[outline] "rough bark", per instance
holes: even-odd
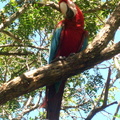
[[[120,25],[120,1],[119,3],[115,10],[111,16],[108,20],[104,27],[100,32],[95,38],[85,51],[81,52],[69,57],[64,60],[58,61],[53,63],[39,68],[25,73],[18,77],[1,85],[0,90],[0,104],[3,104],[10,100],[14,98],[30,92],[41,87],[55,83],[55,82],[60,80],[63,77],[70,77],[77,74],[82,72],[105,60],[112,58],[115,55],[119,53],[120,53],[120,42],[116,43],[118,44],[113,44],[112,46],[106,47],[109,41],[113,38],[114,34],[114,33]]]

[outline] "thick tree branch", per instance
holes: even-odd
[[[120,47],[119,49],[120,45],[120,42],[117,43],[112,45],[113,46],[108,47],[103,50],[102,50],[100,54],[102,55],[100,56],[104,58],[103,59],[107,56],[110,60],[111,56],[111,55],[113,51],[115,55],[116,53],[116,55],[120,53]]]
[[[112,49],[111,51],[111,55],[107,54],[108,53],[100,54],[95,57],[93,57],[89,54],[92,54],[92,53],[86,54],[85,51],[84,51],[73,56],[68,57],[66,60],[58,61],[54,63],[47,65],[43,67],[38,68],[38,69],[27,72],[23,74],[19,77],[17,77],[14,79],[8,82],[3,84],[0,88],[0,104],[2,104],[9,100],[19,96],[30,92],[41,87],[55,83],[55,82],[60,80],[62,77],[67,76],[65,77],[70,77],[74,75],[84,71],[85,70],[90,68],[106,59],[106,60],[109,59],[118,53],[120,53],[120,41],[119,43],[119,47],[114,47],[119,49]],[[97,51],[94,51],[93,51],[93,53]],[[105,56],[105,57],[102,56],[106,55]]]
[[[98,53],[106,47],[109,41],[113,39],[114,35],[114,34],[120,25],[120,21],[119,23],[120,19],[120,13],[119,15],[120,11],[120,1],[119,3],[114,11],[111,15],[107,22],[106,23],[103,29],[102,28],[98,35],[97,34],[93,42],[93,43],[88,46],[91,50],[96,49],[97,53],[96,51],[96,55]],[[96,42],[97,40],[97,44]],[[92,47],[93,46],[95,47]]]
[[[60,80],[64,77],[70,77],[77,74],[82,72],[105,60],[112,58],[115,55],[119,53],[120,53],[120,42],[110,47],[105,48],[107,44],[113,37],[114,36],[110,34],[112,34],[116,31],[119,26],[120,22],[120,1],[119,4],[116,8],[112,15],[108,20],[105,26],[95,38],[93,42],[93,43],[90,44],[86,50],[80,53],[75,54],[74,56],[70,56],[64,60],[58,61],[54,63],[47,65],[31,71],[27,72],[16,78],[1,85],[0,90],[0,104],[6,103],[7,101],[19,96],[30,92],[41,87],[52,84]]]

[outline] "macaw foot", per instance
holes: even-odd
[[[56,58],[51,62],[51,63],[61,60],[65,60],[67,58],[64,56],[60,56]]]
[[[70,53],[69,57],[70,56],[72,56],[76,54],[77,53]]]

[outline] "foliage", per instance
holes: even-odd
[[[39,6],[40,2],[36,0],[35,3],[30,5],[29,9],[3,30],[6,32],[0,32],[0,85],[5,82],[10,80],[20,75],[26,71],[30,70],[46,65],[48,60],[49,51],[49,47],[52,34],[56,24],[62,19],[61,13],[49,6],[44,6],[46,5]],[[104,73],[101,72],[99,65],[92,69],[85,71],[78,75],[71,77],[68,81],[66,85],[64,96],[62,103],[61,118],[66,120],[71,118],[74,119],[84,119],[89,113],[95,105],[99,106],[103,103],[104,99],[104,94],[105,88],[106,78],[103,77]],[[39,89],[8,102],[0,107],[0,118],[7,120],[11,118],[16,118],[20,119],[23,118],[27,119],[28,114],[30,120],[44,119],[46,114],[44,110],[39,108],[40,104],[43,100],[44,94],[44,87]],[[95,36],[104,25],[105,22],[116,6],[116,5],[119,0],[107,0],[104,2],[101,0],[75,0],[76,4],[83,10],[85,18],[85,29],[89,31],[90,41],[91,42]],[[10,17],[14,13],[20,9],[25,2],[22,0],[16,1],[12,0],[6,4],[6,0],[0,0],[4,4],[5,4],[3,8],[0,12],[0,23],[4,22],[5,19]],[[115,93],[112,88],[115,88],[114,84],[119,77],[112,81],[110,85],[111,88],[109,96],[113,96],[109,99],[108,103],[113,102],[115,98],[113,95]],[[119,71],[114,65],[114,60],[113,63],[107,64],[107,67],[103,65],[105,70],[112,65],[112,69],[114,68],[115,71],[113,76],[118,75]],[[30,112],[36,110],[38,114],[34,115]],[[51,0],[57,3],[59,1]],[[29,112],[25,112],[26,109]],[[116,117],[120,117],[117,114]],[[11,36],[8,32],[12,34]],[[36,104],[38,99],[38,104]]]

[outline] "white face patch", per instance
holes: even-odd
[[[62,13],[66,16],[67,8],[67,4],[65,2],[61,2],[60,5],[60,9]]]

